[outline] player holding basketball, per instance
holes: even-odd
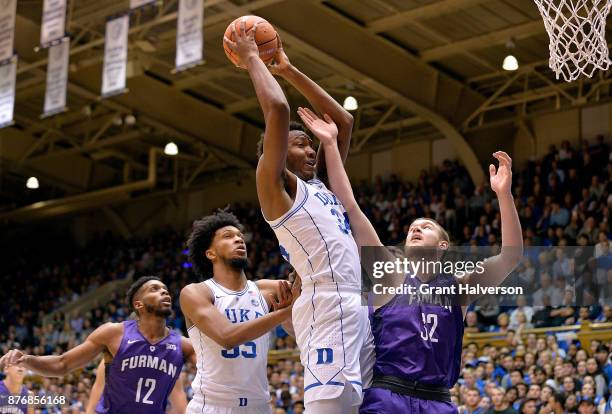
[[[32,406],[27,403],[28,396],[31,395],[27,388],[23,384],[23,382],[26,372],[22,365],[12,365],[5,368],[4,372],[6,376],[4,380],[0,382],[0,413],[33,414],[34,410]]]
[[[98,412],[109,413],[158,414],[165,413],[168,396],[181,372],[184,359],[194,357],[194,351],[189,340],[166,327],[166,318],[172,314],[171,299],[167,288],[158,277],[146,276],[140,278],[132,284],[127,293],[128,303],[138,315],[138,320],[131,320],[120,323],[107,323],[94,330],[82,343],[61,355],[43,356],[27,355],[18,350],[12,350],[0,359],[0,367],[20,364],[25,368],[44,376],[53,377],[61,377],[87,364],[103,352],[106,365],[106,382],[103,394],[104,410]]]
[[[267,365],[270,330],[291,318],[292,294],[299,295],[299,278],[294,284],[292,293],[288,281],[272,280],[261,280],[254,282],[247,280],[244,269],[248,265],[246,248],[238,219],[231,213],[222,210],[195,222],[188,243],[190,259],[196,273],[205,281],[188,285],[181,291],[180,304],[187,323],[189,335],[197,356],[197,373],[192,385],[194,395],[187,408],[187,413],[222,414],[270,414]]]
[[[456,413],[457,409],[451,402],[449,390],[459,378],[465,308],[455,302],[446,307],[429,303],[419,303],[408,306],[397,306],[401,297],[397,296],[372,312],[372,326],[376,347],[373,386],[365,392],[361,413]],[[421,274],[406,277],[405,282],[418,285],[424,283],[435,286],[451,283],[499,285],[518,263],[522,255],[522,236],[520,224],[511,193],[511,158],[502,151],[492,154],[499,162],[498,170],[491,164],[489,169],[491,186],[498,196],[502,221],[502,253],[483,261],[484,272],[467,274],[463,277]],[[321,141],[326,150],[326,159],[331,185],[347,210],[357,243],[361,246],[382,246],[374,228],[360,209],[355,199],[336,146],[337,127],[326,114],[322,120],[308,109],[299,108],[298,112],[306,125]],[[449,237],[438,223],[430,219],[417,219],[411,224],[405,245],[410,248],[426,247],[441,252],[449,248]]]
[[[245,33],[245,23],[241,22],[241,30],[233,29],[233,42],[226,38],[225,43],[240,59],[241,64],[248,70],[264,115],[266,124],[263,141],[263,154],[259,159],[256,174],[257,193],[263,214],[278,238],[282,255],[296,269],[302,280],[302,294],[294,303],[292,319],[301,360],[305,368],[304,388],[306,413],[345,414],[356,411],[362,399],[363,374],[370,372],[365,365],[373,362],[373,344],[365,307],[361,306],[361,272],[358,251],[343,207],[336,197],[316,175],[324,166],[324,162],[317,163],[311,137],[289,123],[289,106],[282,89],[258,55],[258,49],[253,39],[255,30]],[[290,64],[280,47],[276,57],[277,64],[269,69],[288,80],[317,108],[328,113],[339,125],[338,141],[344,157],[348,150],[353,117],[318,86]]]

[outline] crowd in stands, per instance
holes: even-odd
[[[600,137],[594,146],[585,142],[578,150],[565,141],[558,150],[554,145],[542,159],[529,162],[523,170],[514,170],[513,191],[524,234],[525,259],[512,277],[527,288],[527,293],[506,304],[485,299],[471,306],[466,316],[466,332],[496,331],[506,335],[507,347],[486,346],[479,350],[474,343],[464,343],[461,377],[451,394],[461,413],[588,413],[592,403],[599,413],[612,413],[610,394],[612,387],[611,343],[593,341],[589,350],[570,337],[521,335],[524,329],[579,324],[587,322],[612,322],[612,266],[610,212],[612,205],[612,162],[608,145]],[[95,328],[104,322],[126,320],[129,310],[120,294],[83,315],[57,313],[49,323],[41,325],[45,315],[108,281],[149,274],[159,275],[170,288],[175,312],[168,324],[186,335],[185,323],[177,303],[181,287],[198,279],[193,273],[185,249],[186,232],[164,229],[148,238],[127,240],[108,234],[95,237],[85,248],[74,248],[69,241],[60,246],[32,245],[32,251],[14,253],[6,266],[4,290],[0,292],[0,353],[16,347],[35,355],[58,354],[78,344]],[[430,171],[423,171],[416,182],[406,182],[395,176],[355,185],[356,198],[386,245],[402,244],[412,219],[431,216],[449,231],[453,245],[495,250],[501,245],[500,216],[494,195],[486,182],[473,184],[466,169],[457,162],[447,161]],[[231,207],[242,222],[249,255],[248,279],[286,278],[291,269],[281,256],[274,235],[255,206],[239,205]],[[298,414],[303,412],[303,368],[299,361],[288,359],[268,365],[271,401],[274,414]],[[86,368],[63,379],[27,378],[26,385],[36,394],[67,396],[69,403],[62,407],[50,407],[40,412],[83,412],[95,374],[95,362]],[[277,328],[271,349],[280,350],[295,348],[295,341]],[[184,374],[188,397],[196,368],[187,363]]]

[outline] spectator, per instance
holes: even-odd
[[[579,403],[578,406],[578,413],[581,414],[595,414],[597,409],[597,406],[593,398],[582,398]]]
[[[608,383],[600,368],[596,358],[589,358],[586,362],[586,370],[589,375],[593,378],[595,387],[595,396],[603,397],[607,390],[607,385]]]
[[[474,333],[477,332],[482,332],[483,330],[482,325],[478,323],[478,314],[474,311],[468,311],[466,315],[466,324],[465,331]]]
[[[595,224],[595,219],[592,215],[586,219],[586,220],[583,226],[579,232],[577,237],[584,236],[588,239],[587,240],[588,244],[593,244],[597,239],[599,231]]]
[[[604,247],[604,244],[608,244],[606,245],[608,253],[610,249],[609,250],[610,241],[607,234],[603,231],[598,234],[598,242],[595,246],[594,257],[597,258],[602,255]]]
[[[534,293],[533,297],[534,305],[538,305],[540,306],[545,305],[543,297],[546,296],[549,298],[550,306],[556,307],[562,304],[563,300],[563,293],[559,289],[552,285],[552,279],[549,273],[545,272],[540,275],[540,288]]]
[[[488,410],[485,414],[516,414],[515,410],[509,407],[509,405],[505,398],[505,393],[503,388],[499,387],[495,387],[492,392],[491,400],[493,407]]]
[[[458,414],[483,414],[485,410],[481,407],[479,407],[480,399],[480,391],[476,388],[472,387],[465,391],[465,404],[459,407]]]
[[[513,310],[510,314],[510,323],[509,327],[512,329],[517,329],[520,324],[518,320],[518,316],[521,312],[523,316],[525,324],[530,325],[533,314],[533,308],[527,305],[527,298],[523,295],[519,295],[517,298],[517,308]]]
[[[538,402],[536,399],[530,398],[526,400],[520,405],[520,414],[537,414],[538,412]]]
[[[552,322],[551,309],[550,297],[547,295],[543,295],[542,300],[543,306],[534,307],[535,312],[532,319],[533,326],[537,328],[551,326]]]

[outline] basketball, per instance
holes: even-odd
[[[260,22],[256,30],[255,39],[259,49],[259,55],[263,62],[268,65],[272,62],[276,53],[278,42],[277,34],[273,26],[264,19],[257,16],[250,15],[239,17],[229,24],[225,32],[224,36],[233,41],[232,25],[236,24],[236,30],[239,34],[242,29],[242,19],[246,19],[246,31],[249,32],[255,23]],[[240,65],[239,57],[224,44],[224,51],[229,60],[236,66]]]

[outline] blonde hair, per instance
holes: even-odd
[[[450,238],[448,233],[436,220],[429,218],[425,217],[421,217],[412,221],[411,225],[415,222],[419,220],[425,220],[430,222],[434,224],[435,225],[441,240],[442,241],[446,241],[450,246]]]

